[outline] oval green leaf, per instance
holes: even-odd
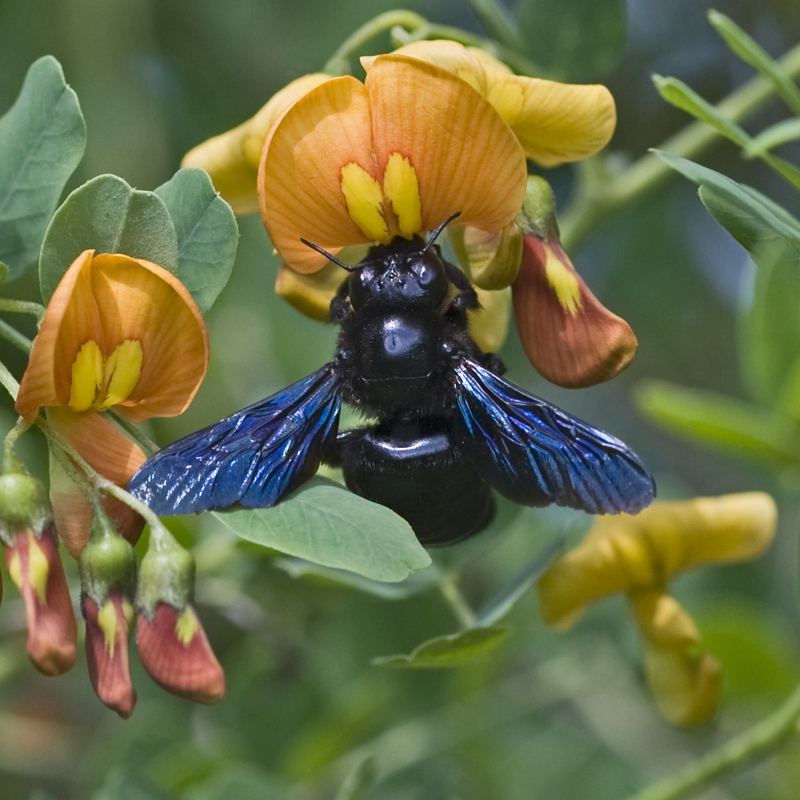
[[[649,381],[639,387],[635,398],[643,412],[656,422],[687,439],[720,451],[779,469],[797,466],[800,461],[800,434],[797,427],[789,419],[762,406],[747,403],[712,392],[688,389],[659,381]]]
[[[89,181],[71,193],[54,215],[45,235],[40,258],[40,283],[43,300],[47,303],[66,270],[83,250],[93,249],[100,253],[123,253],[132,257],[146,259],[174,273],[178,264],[178,243],[175,229],[165,204],[155,193],[132,189],[123,179],[113,175],[101,175]]]
[[[372,755],[368,755],[360,760],[349,772],[336,795],[335,800],[361,800],[377,781],[378,776],[377,759]]]
[[[0,119],[0,260],[7,264],[10,278],[16,278],[36,263],[43,237],[67,180],[80,161],[85,148],[86,128],[76,94],[65,82],[60,63],[50,55],[37,60],[29,69],[18,97],[11,109]]]
[[[395,655],[376,658],[372,660],[373,665],[405,669],[426,669],[457,668],[486,658],[500,646],[510,635],[512,629],[503,626],[473,628],[454,634],[437,637],[424,642],[407,655]]]
[[[316,477],[272,508],[235,510],[230,512],[216,512],[217,519],[241,538],[326,567],[347,570],[377,581],[392,582],[402,581],[413,571],[430,565],[430,558],[417,539],[407,522],[384,506],[365,500],[331,481]]]
[[[238,245],[238,227],[232,210],[216,191],[207,172],[198,168],[182,168],[171,179],[154,191],[164,201],[175,227],[178,245],[178,259],[175,274],[188,289],[203,314],[209,310],[230,277]]]

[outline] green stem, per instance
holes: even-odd
[[[492,37],[505,46],[513,49],[519,45],[519,38],[516,26],[507,10],[494,0],[468,0],[469,4],[485,29]]]
[[[32,423],[28,422],[20,416],[14,427],[9,431],[4,440],[3,445],[3,454],[1,472],[25,472],[25,468],[18,459],[15,453],[15,446],[18,439],[23,434],[30,428]]]
[[[6,339],[16,347],[26,353],[29,353],[32,346],[32,341],[19,332],[12,326],[0,318],[0,336]]]
[[[566,249],[575,249],[609,218],[625,207],[653,192],[675,173],[655,155],[647,154],[613,178],[607,175],[598,180],[599,171],[594,159],[582,165],[579,188],[576,198],[559,219],[563,244]],[[716,105],[719,112],[732,121],[744,120],[775,94],[775,85],[760,74]],[[695,121],[657,147],[684,158],[696,157],[721,138],[719,133],[706,123]],[[800,45],[796,45],[778,62],[783,72],[792,79],[800,73]]]
[[[334,75],[346,74],[350,72],[350,60],[367,42],[389,29],[398,26],[412,30],[416,30],[428,26],[427,20],[422,16],[411,11],[399,9],[382,13],[366,23],[349,36],[339,47],[331,57],[323,68],[323,72]]]
[[[16,401],[19,389],[19,384],[4,364],[0,361],[0,384],[8,391],[11,396],[12,400]]]
[[[140,429],[121,414],[113,409],[109,409],[106,413],[111,417],[118,426],[144,450],[147,455],[151,455],[159,450],[159,446],[143,433]]]
[[[38,323],[40,323],[45,313],[45,307],[38,303],[7,298],[0,298],[0,311],[27,314],[36,317]]]
[[[707,786],[716,779],[757,759],[765,757],[775,751],[788,739],[797,733],[797,727],[800,716],[800,686],[782,706],[771,715],[738,736],[694,762],[677,774],[655,784],[632,796],[627,800],[675,800],[686,797]]]
[[[478,618],[468,603],[458,587],[456,578],[454,572],[449,572],[442,575],[438,585],[441,593],[453,612],[463,629],[468,629],[476,627],[478,623]]]

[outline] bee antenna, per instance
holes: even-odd
[[[354,271],[355,267],[344,263],[335,256],[325,250],[321,247],[301,237],[300,241],[307,246],[313,249],[324,256],[330,261],[348,272]]]
[[[438,237],[447,225],[455,219],[461,214],[461,211],[457,211],[448,217],[433,231],[425,245],[420,252],[423,254],[433,245]]]

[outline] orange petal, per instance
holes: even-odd
[[[313,272],[325,265],[327,259],[300,242],[301,236],[333,253],[346,244],[368,243],[368,239],[350,217],[341,187],[341,169],[351,163],[358,164],[377,180],[383,179],[375,165],[369,102],[365,86],[349,75],[329,80],[307,93],[289,108],[272,128],[265,145],[259,170],[258,189],[261,214],[272,242],[287,264],[301,273]]]
[[[12,579],[20,590],[24,601],[28,631],[27,651],[35,667],[47,675],[59,675],[69,670],[75,662],[77,628],[63,566],[59,556],[56,538],[52,529],[47,529],[40,537],[28,532],[18,534],[11,545],[5,545],[6,562]]]
[[[33,346],[29,362],[22,379],[15,407],[18,413],[29,421],[35,418],[41,406],[68,404],[71,378],[71,367],[82,344],[101,330],[100,315],[92,295],[90,271],[94,250],[87,250],[82,253],[68,269],[52,296]],[[62,323],[71,330],[75,339],[70,348],[66,347],[60,336]]]
[[[141,341],[144,356],[141,374],[132,394],[120,404],[126,407],[126,416],[136,423],[154,416],[176,416],[187,408],[202,382],[208,366],[208,342],[207,331],[200,312],[188,291],[174,275],[152,262],[120,255],[100,254],[95,256],[92,266],[94,296],[103,321],[105,340],[104,354],[106,359],[120,343],[128,340]]]
[[[49,409],[48,421],[55,430],[62,435],[97,472],[120,486],[125,486],[146,458],[143,452],[117,428],[97,414],[76,415],[66,409]],[[74,558],[78,558],[89,537],[93,514],[91,504],[55,459],[50,457],[50,494],[58,536],[67,550]],[[104,497],[102,503],[121,535],[135,545],[145,521],[127,505],[112,497]]]
[[[416,171],[422,208],[421,231],[433,230],[450,215],[460,211],[459,223],[489,230],[500,229],[512,221],[520,209],[524,197],[527,171],[524,156],[518,142],[492,106],[474,89],[448,71],[429,63],[403,55],[379,56],[371,66],[366,81],[371,106],[378,171],[382,175],[389,158],[399,152]]]
[[[327,75],[318,73],[303,76],[292,82],[275,94],[265,106],[250,120],[225,133],[205,141],[187,153],[182,160],[182,166],[196,166],[205,169],[209,174],[217,190],[237,214],[248,214],[258,210],[257,182],[258,167],[264,142],[271,126],[284,110],[306,92],[328,79]]]
[[[137,642],[143,664],[151,678],[168,691],[198,703],[210,704],[221,700],[225,694],[225,680],[224,673],[211,648],[204,630],[197,617],[193,606],[188,605],[181,611],[162,601],[156,607],[151,618],[144,614],[140,615],[137,622]]]
[[[589,289],[557,242],[548,242],[526,233],[523,243],[522,266],[513,288],[514,312],[519,335],[529,360],[545,378],[559,385],[572,388],[589,386],[612,378],[628,365],[634,356],[638,343],[629,325],[602,305]]]

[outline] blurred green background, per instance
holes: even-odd
[[[132,719],[122,722],[94,698],[81,656],[72,674],[54,680],[37,675],[24,656],[24,613],[16,591],[8,590],[0,615],[0,798],[124,798],[330,798],[360,755],[376,754],[382,780],[366,796],[383,800],[618,799],[689,761],[772,709],[800,680],[796,574],[797,494],[767,471],[686,444],[648,423],[634,408],[632,390],[648,377],[743,397],[736,350],[736,309],[747,301],[753,270],[746,253],[703,210],[694,187],[675,176],[666,188],[623,211],[573,256],[577,267],[603,302],[630,322],[641,344],[634,366],[610,384],[576,392],[549,386],[529,367],[512,333],[503,353],[513,380],[618,436],[636,448],[656,475],[663,499],[762,489],[780,498],[780,531],[771,553],[756,564],[699,571],[680,579],[675,590],[726,669],[723,709],[715,726],[693,733],[676,732],[660,719],[642,684],[638,643],[620,600],[601,604],[569,635],[555,634],[541,624],[532,592],[510,615],[516,636],[486,663],[454,671],[394,671],[370,665],[372,657],[412,650],[422,640],[458,627],[435,591],[395,603],[315,580],[290,578],[265,552],[233,541],[214,521],[187,520],[180,534],[193,545],[198,564],[198,604],[210,638],[228,676],[228,698],[213,708],[196,707],[158,690],[132,656],[139,703]],[[392,7],[386,0],[247,0],[175,2],[171,0],[0,0],[0,111],[11,105],[31,61],[48,52],[56,56],[80,99],[88,127],[88,147],[69,189],[102,172],[116,173],[137,188],[152,189],[167,180],[188,148],[245,120],[290,79],[319,70],[343,39],[369,18]],[[611,146],[615,159],[634,160],[690,121],[661,100],[649,79],[652,72],[681,78],[714,102],[750,78],[752,71],[733,56],[705,21],[709,3],[698,0],[629,0],[625,48],[596,70],[536,18],[536,0],[525,11],[528,57],[559,75],[608,84],[618,101],[619,125]],[[315,369],[329,358],[336,331],[298,315],[272,295],[276,264],[260,219],[240,218],[241,241],[233,278],[208,317],[213,358],[208,378],[190,410],[180,419],[153,422],[149,432],[161,442],[169,441],[265,396]],[[439,557],[452,560],[481,558],[463,590],[478,602],[535,553],[565,518],[559,512],[525,513],[507,534],[467,543]],[[777,57],[800,39],[800,8],[795,0],[720,0],[715,4]],[[703,797],[797,800],[800,759],[796,744],[771,761],[728,781]],[[769,170],[722,142],[700,160],[798,211],[796,195]],[[427,0],[406,5],[434,21],[480,32],[479,22],[466,2]],[[546,172],[562,204],[571,196],[573,168]],[[781,116],[773,103],[746,126],[757,131]],[[28,444],[27,459],[45,475],[43,453]],[[10,286],[10,294],[32,297],[33,279]],[[562,0],[578,16],[593,3]],[[25,363],[9,353],[7,361],[19,377]],[[781,154],[797,164],[800,146],[788,147]],[[13,418],[5,405],[0,418],[4,430]],[[388,47],[388,37],[374,41],[374,51]]]

